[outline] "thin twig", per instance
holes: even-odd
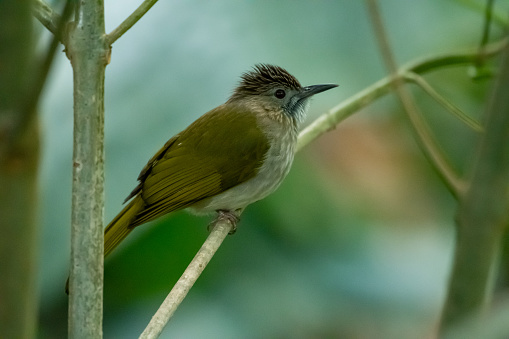
[[[373,27],[374,32],[377,38],[383,58],[388,69],[395,79],[394,85],[397,94],[416,134],[416,139],[420,145],[423,151],[452,194],[456,197],[462,195],[465,189],[463,182],[460,180],[442,151],[436,142],[426,122],[419,111],[408,89],[404,85],[404,80],[397,76],[398,72],[397,67],[390,48],[384,25],[381,18],[376,0],[366,0]]]
[[[480,44],[479,49],[482,50],[488,42],[489,41],[490,29],[492,21],[492,15],[494,0],[487,0],[486,6],[485,9],[485,18],[484,22],[483,33]]]
[[[482,2],[478,0],[455,0],[460,3],[465,7],[475,11],[477,15],[478,13],[486,10],[486,6]],[[492,21],[500,27],[505,28],[509,23],[509,19],[507,16],[505,11],[492,11],[491,16],[492,14]]]
[[[490,34],[490,29],[492,24],[493,10],[494,0],[487,0],[486,5],[484,11],[484,16],[483,31],[480,43],[479,44],[479,51],[477,59],[474,65],[471,70],[471,74],[473,79],[480,79],[488,77],[492,77],[493,71],[486,64],[486,58],[484,54],[484,50],[489,40]]]
[[[203,271],[226,237],[232,230],[235,226],[230,219],[217,217],[214,227],[206,240],[198,252],[157,311],[152,318],[150,322],[139,338],[142,339],[157,338],[160,334],[176,310]]]
[[[56,34],[58,30],[58,26],[61,21],[59,16],[51,7],[51,6],[42,0],[35,0],[33,4],[33,15],[40,21],[42,25],[46,27],[51,33]]]
[[[424,78],[417,74],[408,72],[410,73],[405,74],[405,79],[414,83],[422,89],[431,97],[440,104],[448,111],[464,123],[475,131],[479,132],[483,132],[483,128],[478,122],[471,118],[460,109],[437,92]]]
[[[116,28],[111,32],[107,35],[106,40],[109,45],[111,45],[135,24],[139,20],[143,17],[148,10],[158,1],[156,0],[145,0],[139,7]]]

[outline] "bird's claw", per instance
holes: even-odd
[[[239,216],[236,213],[236,211],[220,210],[217,211],[217,216],[215,220],[209,224],[207,228],[209,232],[211,232],[218,221],[222,220],[226,220],[229,221],[232,226],[232,230],[228,233],[231,235],[235,233],[237,228],[237,224],[240,220]]]

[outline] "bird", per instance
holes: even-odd
[[[302,87],[298,80],[282,67],[269,64],[256,64],[251,70],[242,74],[238,85],[225,103],[204,114],[182,131],[171,138],[148,162],[139,173],[137,185],[123,202],[129,202],[107,226],[104,231],[104,256],[108,255],[137,227],[171,212],[186,209],[198,214],[218,213],[236,222],[240,214],[248,205],[264,198],[276,190],[288,173],[294,158],[300,125],[304,120],[311,96],[338,86],[334,83]]]

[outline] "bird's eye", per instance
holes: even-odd
[[[283,99],[284,98],[286,94],[284,90],[280,89],[278,89],[274,94],[276,98],[281,99]]]

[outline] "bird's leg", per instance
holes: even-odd
[[[218,221],[223,220],[227,220],[231,223],[232,227],[232,230],[228,233],[231,235],[235,233],[237,228],[237,224],[240,220],[240,215],[243,209],[239,209],[239,210],[232,211],[226,210],[218,210],[216,219],[208,225],[207,229],[210,232]]]

